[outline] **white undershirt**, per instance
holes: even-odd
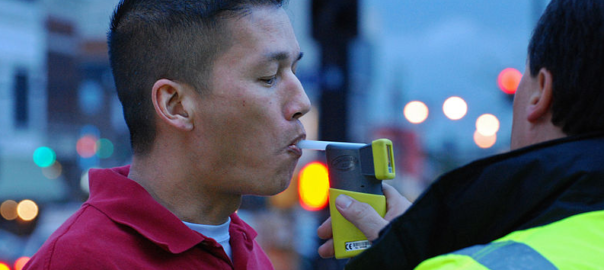
[[[231,220],[229,216],[228,221],[223,224],[219,225],[208,225],[191,223],[183,221],[183,223],[193,230],[198,232],[207,237],[213,239],[220,244],[223,248],[226,254],[232,259],[232,253],[229,241],[230,239],[229,228]]]

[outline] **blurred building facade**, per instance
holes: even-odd
[[[106,1],[2,0],[0,6],[0,105],[0,203],[8,200],[17,201],[31,199],[43,207],[47,203],[67,201],[83,201],[87,196],[83,181],[86,172],[90,167],[115,166],[126,163],[130,157],[127,131],[121,115],[121,106],[115,94],[107,54],[105,35],[114,1]],[[0,219],[0,227],[23,231],[24,221]],[[107,17],[102,20],[90,20],[100,10]],[[41,157],[36,155],[41,148],[51,151]],[[48,164],[41,165],[39,158],[44,158]]]
[[[0,199],[27,197],[43,201],[51,200],[67,200],[84,196],[79,183],[82,172],[91,167],[124,163],[129,157],[126,129],[121,118],[121,108],[114,93],[113,81],[108,62],[105,35],[111,10],[116,1],[63,1],[47,0],[33,1],[3,0],[0,21],[0,35],[4,35],[0,51],[0,91],[2,104],[0,154]],[[55,154],[55,164],[46,168],[36,166],[32,156],[36,149],[43,146],[49,147]],[[86,144],[78,140],[87,134],[96,139],[96,144]],[[111,150],[103,156],[99,156],[101,138],[105,138],[106,150]],[[104,20],[93,20],[97,10],[103,11]]]
[[[4,200],[10,197],[23,197],[36,195],[26,187],[32,186],[48,191],[41,195],[48,199],[58,199],[66,195],[63,184],[45,181],[40,168],[33,163],[32,156],[35,148],[46,143],[46,134],[48,126],[47,93],[47,55],[48,47],[46,39],[45,13],[40,3],[33,1],[4,1],[0,10],[0,79],[0,137],[0,200]]]

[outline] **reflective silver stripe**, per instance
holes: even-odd
[[[466,248],[452,253],[453,254],[464,255],[472,257],[474,260],[491,270],[510,269],[520,270],[527,269],[538,269],[542,270],[557,269],[554,265],[539,253],[526,244],[512,241],[504,241],[502,242],[497,242],[484,245],[478,245]]]

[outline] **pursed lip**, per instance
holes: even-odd
[[[298,158],[302,156],[302,149],[300,149],[297,145],[300,141],[305,139],[306,138],[306,134],[304,132],[296,137],[288,147],[288,151],[289,151],[295,154]]]

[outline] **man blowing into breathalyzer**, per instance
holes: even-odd
[[[90,170],[90,199],[51,236],[29,263],[27,269],[273,269],[271,262],[254,239],[257,233],[235,214],[243,195],[274,195],[287,188],[298,160],[302,153],[296,144],[306,136],[299,118],[310,110],[310,102],[295,74],[302,54],[282,2],[277,0],[122,0],[114,12],[108,37],[110,60],[118,95],[124,109],[124,117],[129,128],[134,155],[130,167]]]

